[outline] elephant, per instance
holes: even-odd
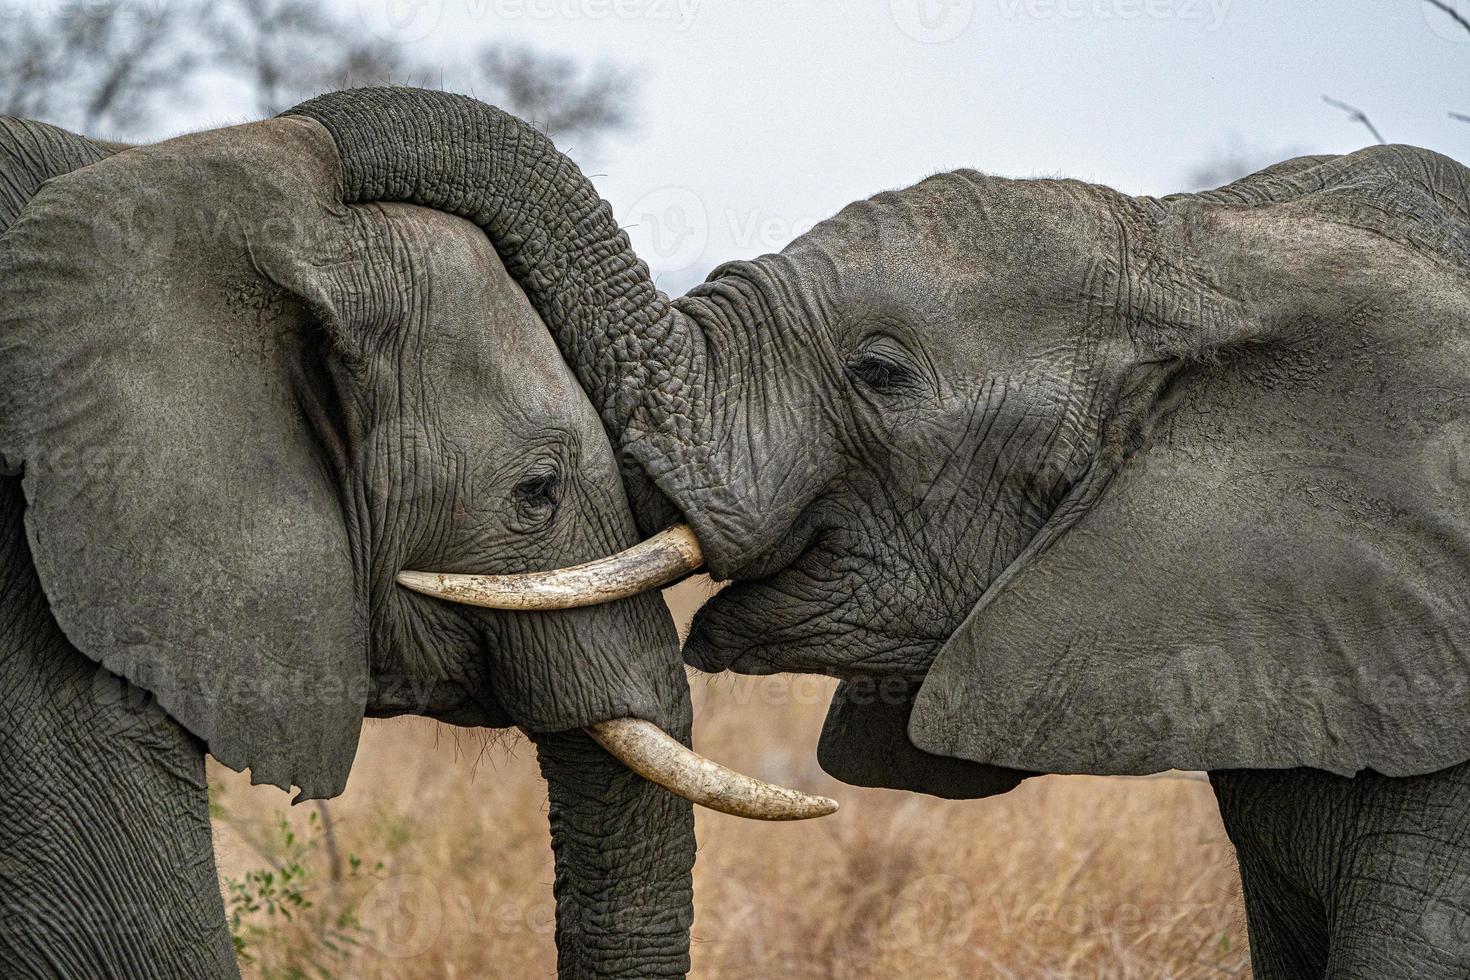
[[[349,132],[366,104],[397,119],[402,160],[375,144],[339,140],[348,166],[439,172],[440,181],[398,185],[399,198],[459,213],[481,225],[545,322],[608,429],[640,529],[687,521],[711,576],[729,583],[699,611],[683,653],[704,671],[819,673],[840,679],[817,752],[826,771],[847,782],[963,798],[999,795],[1034,773],[1148,774],[1175,768],[1208,771],[1241,867],[1254,967],[1259,976],[1463,976],[1470,972],[1470,700],[1470,499],[1463,464],[1470,412],[1470,172],[1448,157],[1405,145],[1289,160],[1215,190],[1153,198],[1071,179],[1009,179],[960,169],[850,205],[772,255],[726,263],[677,300],[661,294],[593,186],[567,161],[534,186],[540,151],[500,154],[493,187],[469,180],[466,148],[533,144],[469,98],[384,88],[321,120],[334,132]]]
[[[6,976],[226,976],[238,974],[215,875],[203,754],[309,801],[343,791],[363,718],[418,713],[455,725],[518,727],[530,735],[549,786],[560,973],[564,976],[682,976],[688,968],[694,829],[689,798],[778,789],[710,772],[689,750],[691,703],[671,619],[645,573],[660,568],[660,544],[640,543],[605,428],[539,319],[479,228],[462,217],[400,199],[392,171],[363,193],[361,162],[338,153],[346,133],[303,112],[132,148],[94,141],[34,121],[0,118],[0,715],[0,963]],[[500,575],[500,608],[452,605],[405,587],[422,568]],[[551,605],[511,602],[546,570],[580,563],[604,588]],[[367,112],[352,138],[388,140],[397,121]],[[321,115],[351,110],[351,92],[316,99]]]

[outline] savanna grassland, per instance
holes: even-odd
[[[693,676],[696,746],[709,756],[758,776],[837,797],[844,806],[833,818],[797,825],[758,824],[700,810],[692,972],[699,978],[833,977],[1193,978],[1250,975],[1238,879],[1209,785],[1194,775],[1130,779],[1046,776],[992,800],[961,802],[843,786],[821,773],[813,754],[832,683],[817,678]],[[552,868],[544,789],[529,742],[408,719],[367,723],[347,792],[329,803],[290,807],[287,794],[210,764],[221,880],[248,976],[429,977],[549,977],[555,974]],[[708,582],[694,579],[667,594],[682,623],[708,592]]]

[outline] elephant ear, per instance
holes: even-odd
[[[818,762],[828,774],[851,785],[918,792],[948,799],[974,799],[1006,793],[1034,774],[925,752],[915,747],[909,738],[908,727],[917,686],[900,678],[864,678],[843,680],[835,692],[819,742]]]
[[[100,161],[123,147],[95,142],[87,138],[41,122],[8,116],[0,116],[0,238],[4,235],[32,198],[46,181]],[[18,476],[18,470],[0,452],[0,478]]]
[[[6,231],[44,182],[102,160],[123,147],[113,144],[100,143],[44,123],[0,115],[0,236]]]
[[[982,762],[1060,773],[1142,774],[1168,769],[1313,767],[1347,775],[1367,768],[1395,776],[1433,772],[1470,758],[1470,305],[1470,173],[1449,159],[1411,147],[1380,147],[1347,156],[1292,162],[1209,194],[1138,202],[1142,221],[1124,272],[1124,323],[1136,353],[1130,375],[1148,406],[1107,438],[1101,462],[1028,549],[990,588],[938,655],[913,708],[909,736],[922,750]]]
[[[325,429],[334,376],[323,323],[335,316],[330,291],[321,286],[339,256],[329,247],[345,214],[332,201],[341,173],[331,139],[313,122],[282,120],[201,134],[122,152],[45,184],[0,241],[0,453],[24,474],[29,545],[53,614],[72,643],[106,668],[148,691],[224,763],[311,799],[340,793],[356,746],[367,688],[366,615],[349,545],[331,432]]]

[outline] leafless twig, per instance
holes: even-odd
[[[479,96],[515,114],[563,142],[591,142],[604,133],[629,127],[637,80],[629,71],[606,63],[583,65],[563,56],[543,54],[521,45],[492,43],[481,49],[473,63],[475,74],[471,87],[483,93]]]
[[[161,6],[154,11],[124,0],[95,0],[83,5],[63,5],[51,12],[37,7],[8,18],[0,38],[0,113],[38,118],[85,131],[129,129],[147,125],[163,97],[180,91],[197,63],[195,48],[180,32],[182,18],[175,7]]]
[[[1423,0],[1426,2],[1445,13],[1461,27],[1468,32],[1470,32],[1470,20],[1468,20],[1454,8],[1442,0]]]
[[[1379,144],[1384,144],[1386,141],[1364,111],[1354,106],[1327,96],[1322,95],[1324,102],[1347,113],[1352,121],[1359,122],[1367,128]]]
[[[370,36],[359,23],[314,0],[222,0],[152,4],[136,0],[89,0],[85,3],[24,5],[0,27],[0,114],[35,118],[92,134],[100,128],[143,140],[162,109],[196,89],[201,72],[227,76],[261,116],[272,116],[295,102],[331,89],[372,84],[413,84],[482,92],[484,97],[579,149],[631,124],[638,88],[634,74],[615,64],[587,64],[522,46],[491,42],[456,57],[447,87],[443,67],[423,60],[409,47]]]

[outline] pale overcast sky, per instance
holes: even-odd
[[[1416,143],[1470,161],[1470,124],[1448,118],[1448,110],[1470,111],[1470,33],[1421,0],[333,0],[379,33],[443,63],[451,86],[457,54],[486,39],[512,39],[586,59],[610,58],[640,69],[643,95],[637,130],[581,158],[667,290],[678,292],[723,260],[779,249],[795,233],[854,199],[960,165],[1017,176],[1062,174],[1102,182],[1132,193],[1163,193],[1186,188],[1190,170],[1236,137],[1258,151],[1343,152],[1371,142],[1368,131],[1322,101],[1324,93],[1364,108],[1389,141]],[[218,103],[209,115],[180,123],[223,122]],[[1470,16],[1470,0],[1450,2]]]

